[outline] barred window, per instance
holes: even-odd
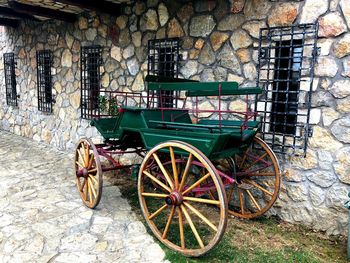
[[[311,99],[312,93],[314,73],[314,67],[317,55],[317,38],[318,26],[316,22],[315,24],[303,24],[291,26],[264,28],[260,30],[259,48],[258,83],[264,90],[262,95],[257,96],[256,105],[256,110],[260,113],[262,124],[261,130],[263,139],[268,142],[275,152],[302,155],[306,154],[308,139],[312,134],[312,128],[310,124]]]
[[[15,71],[15,64],[14,53],[4,53],[3,57],[4,61],[5,80],[6,94],[6,99],[7,105],[16,106],[18,105],[17,100],[16,82]]]
[[[99,101],[100,83],[101,75],[100,71],[100,67],[102,63],[102,47],[98,46],[89,46],[85,47],[82,47],[81,52],[81,117],[86,119],[90,119],[94,117],[99,115]]]
[[[179,38],[169,38],[165,39],[159,39],[149,40],[148,45],[148,74],[151,75],[166,77],[178,77],[179,61]]]
[[[152,75],[156,76],[163,77],[177,78],[179,69],[179,38],[168,38],[164,39],[154,39],[148,41],[148,75]],[[174,104],[175,102],[173,98],[174,95],[172,91],[162,91],[158,96],[163,96],[162,100],[159,100],[159,107],[166,107],[170,108],[175,106]]]
[[[52,96],[52,77],[51,73],[52,61],[52,52],[49,50],[42,50],[37,52],[37,79],[38,101],[38,110],[45,112],[52,112],[52,105],[53,101]]]

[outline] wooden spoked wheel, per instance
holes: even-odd
[[[138,181],[138,190],[141,209],[147,223],[154,234],[160,241],[170,248],[180,252],[187,256],[200,256],[212,249],[222,238],[227,222],[227,202],[224,188],[214,166],[205,155],[196,148],[186,143],[179,141],[167,141],[156,146],[147,153],[140,167]],[[210,191],[214,191],[218,194],[215,200],[210,198]]]
[[[280,186],[280,169],[277,158],[271,149],[262,139],[255,137],[251,146],[240,154],[235,156],[236,178],[236,183],[229,189],[227,189],[227,193],[229,213],[235,216],[243,218],[254,218],[262,215],[270,209],[278,197]]]
[[[75,169],[76,181],[77,187],[83,202],[86,206],[93,209],[99,204],[102,194],[102,188],[103,182],[101,165],[99,157],[97,150],[95,146],[90,139],[82,138],[78,143],[76,147],[74,165]]]

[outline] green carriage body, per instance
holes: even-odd
[[[280,170],[277,158],[268,145],[256,135],[260,128],[260,122],[256,120],[256,113],[248,110],[248,96],[263,93],[261,88],[239,87],[236,82],[218,82],[204,83],[164,77],[146,76],[147,95],[133,93],[113,92],[105,93],[112,95],[104,101],[110,103],[105,108],[111,113],[103,117],[99,116],[91,122],[105,139],[104,143],[94,144],[90,139],[82,138],[77,144],[74,162],[77,185],[81,197],[85,205],[94,209],[101,200],[103,178],[102,173],[127,168],[138,173],[138,195],[142,213],[153,234],[164,244],[170,248],[192,257],[201,256],[216,246],[223,236],[227,222],[228,214],[241,218],[254,218],[267,212],[276,200],[280,187]],[[246,96],[247,108],[241,111],[226,110],[227,104],[223,103],[224,99],[230,100],[232,96]],[[114,159],[114,155],[120,155],[126,153],[136,153],[144,159],[140,164],[125,165]],[[198,97],[207,97],[208,100],[217,99],[217,109],[209,110],[200,110]],[[180,99],[185,107],[187,98],[191,99],[195,106],[188,109],[177,107]],[[201,118],[203,112],[210,113],[210,118]],[[146,107],[140,107],[147,97]],[[100,157],[105,157],[104,163],[100,162]],[[244,117],[236,119],[236,114]],[[129,97],[134,103],[128,103]]]
[[[176,109],[170,108],[166,109],[131,107],[121,107],[118,115],[112,118],[101,118],[92,120],[92,125],[96,127],[103,137],[108,140],[113,139],[122,140],[129,137],[138,137],[140,145],[148,150],[160,143],[169,140],[176,140],[183,141],[192,145],[200,150],[211,159],[223,158],[231,156],[236,153],[249,146],[255,135],[258,131],[260,124],[258,121],[247,121],[245,129],[242,130],[242,121],[238,120],[215,120],[203,119],[196,123],[192,123],[188,110],[184,109]],[[259,87],[250,88],[248,87],[240,88],[236,82],[207,82],[207,83],[191,81],[186,81],[182,79],[161,79],[167,82],[148,82],[147,87],[149,91],[158,92],[162,91],[185,92],[187,97],[216,96],[243,95],[259,94],[263,91]]]

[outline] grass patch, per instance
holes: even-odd
[[[263,217],[253,220],[241,220],[230,216],[228,222],[227,228],[223,238],[219,244],[207,254],[199,258],[187,258],[180,254],[169,249],[160,242],[159,243],[166,253],[166,258],[172,262],[225,262],[284,263],[311,263],[322,262],[326,263],[331,262],[347,263],[346,244],[346,239],[331,239],[327,238],[321,233],[312,231],[300,225],[294,225],[281,221],[276,218],[269,218]],[[114,175],[108,173],[105,178],[113,184],[118,185],[123,196],[127,198],[135,213],[139,216],[140,220],[144,221],[139,205],[137,189],[137,183],[126,174]],[[151,235],[151,231],[147,228]]]

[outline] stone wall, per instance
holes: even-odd
[[[180,71],[182,77],[206,81],[236,81],[243,85],[248,85],[255,82],[256,75],[257,53],[253,48],[257,46],[259,28],[269,26],[289,25],[293,23],[313,22],[319,19],[320,27],[318,45],[321,49],[315,72],[318,85],[313,95],[314,119],[314,134],[310,142],[307,158],[291,157],[279,158],[285,170],[280,197],[272,211],[287,221],[301,223],[334,235],[345,234],[347,221],[347,212],[342,206],[350,189],[350,27],[350,0],[306,0],[302,2],[286,1],[277,3],[264,0],[206,1],[169,1],[147,0],[127,7],[123,15],[117,18],[92,13],[80,17],[78,22],[71,24],[51,21],[43,23],[23,22],[18,29],[3,29],[0,40],[1,50],[5,52],[14,52],[17,57],[17,91],[20,96],[18,108],[8,107],[5,100],[3,62],[0,60],[0,128],[24,136],[56,146],[62,149],[71,149],[81,136],[98,137],[96,130],[80,117],[80,48],[85,45],[98,44],[104,47],[102,87],[127,91],[143,91],[143,79],[147,70],[147,41],[154,38],[181,37],[181,51],[183,59]],[[35,51],[43,48],[52,50],[54,55],[53,84],[56,101],[52,114],[45,114],[37,110],[36,71]],[[205,101],[207,107],[216,107],[209,101]]]

